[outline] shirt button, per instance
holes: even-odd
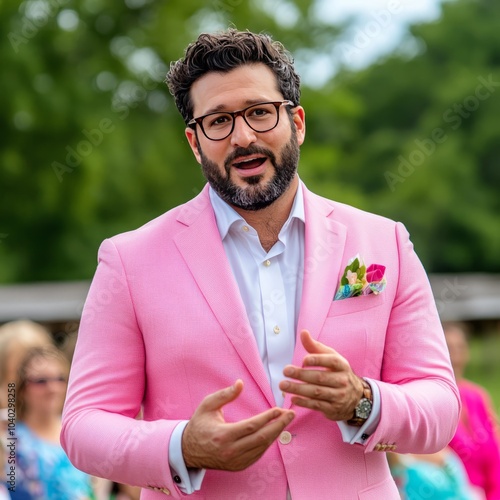
[[[279,439],[280,443],[284,445],[288,444],[291,442],[292,438],[292,436],[290,432],[288,431],[284,431],[280,434]]]
[[[264,260],[264,264],[267,268],[268,267],[271,265],[271,261],[269,259],[265,261]]]
[[[247,232],[249,231],[249,227],[246,225],[245,225],[242,227],[243,231]]]
[[[274,326],[273,330],[275,334],[279,334],[280,332],[280,328],[277,324],[276,326]]]

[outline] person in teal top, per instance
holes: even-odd
[[[92,497],[91,485],[89,476],[75,468],[70,462],[62,447],[58,444],[44,440],[35,435],[26,425],[19,423],[16,428],[18,442],[17,459],[18,479],[16,489],[23,486],[20,482],[25,484],[33,499],[42,500],[73,500],[88,499]],[[16,500],[16,493],[11,493],[11,499]]]
[[[485,497],[470,485],[463,465],[458,456],[450,449],[446,448],[440,452],[430,455],[410,455],[388,454],[388,458],[392,473],[403,500],[481,500]]]

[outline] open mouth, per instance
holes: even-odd
[[[233,163],[233,166],[236,168],[246,170],[258,168],[260,166],[266,161],[266,157],[260,157],[258,158],[252,158],[237,162]]]

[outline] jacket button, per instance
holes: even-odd
[[[280,434],[279,439],[280,443],[285,445],[290,443],[292,439],[292,437],[291,433],[287,431],[284,431]]]

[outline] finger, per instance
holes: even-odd
[[[290,410],[285,410],[281,408],[273,408],[247,419],[229,425],[231,426],[231,436],[233,440],[237,440],[253,434],[257,433],[271,422],[282,419],[291,412]]]
[[[255,433],[248,435],[233,443],[230,452],[231,456],[230,461],[235,470],[241,470],[247,467],[259,459],[282,432],[285,427],[293,420],[295,413],[293,410],[283,410],[280,416]]]
[[[233,385],[220,390],[205,397],[198,407],[198,410],[203,411],[213,411],[217,410],[221,408],[228,403],[236,399],[241,393],[243,389],[243,381],[239,378]]]
[[[327,346],[313,339],[309,331],[307,330],[302,330],[300,333],[301,341],[303,345],[307,352],[314,354],[315,353],[336,353],[336,351],[330,347]]]
[[[350,365],[348,361],[342,356],[338,353],[334,353],[322,354],[315,354],[307,355],[303,360],[303,367],[323,367],[335,372],[346,371],[350,371]]]
[[[285,376],[303,382],[311,384],[336,388],[344,387],[348,381],[348,375],[342,370],[335,370],[336,362],[326,363],[322,366],[327,366],[331,370],[317,369],[306,369],[290,365],[286,366],[283,372]]]
[[[317,399],[313,399],[298,397],[293,397],[291,401],[294,405],[306,408],[324,413],[333,416],[334,412],[331,402],[321,400]],[[335,420],[344,420],[349,418],[349,416],[342,415],[335,410]]]
[[[308,398],[326,401],[330,402],[339,396],[339,391],[326,386],[303,383],[296,383],[288,381],[282,381],[280,384],[280,389],[290,394]]]
[[[247,435],[238,440],[236,444],[239,451],[243,453],[258,449],[265,451],[278,437],[285,428],[291,423],[295,416],[295,412],[292,410],[282,410],[281,415],[277,418],[263,426],[255,432]]]
[[[294,405],[323,413],[328,418],[335,421],[346,420],[352,417],[353,412],[352,409],[348,410],[346,406],[335,401],[325,401],[316,399],[302,398],[303,397],[292,397],[291,401]]]

